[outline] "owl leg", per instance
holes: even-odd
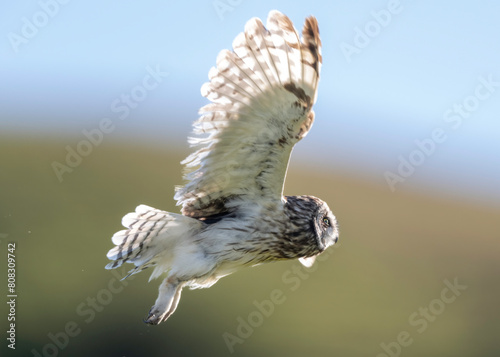
[[[166,320],[175,310],[180,299],[182,289],[186,282],[182,282],[175,278],[169,277],[164,280],[160,286],[159,291],[159,295],[154,306],[150,310],[147,319],[143,321],[149,324],[156,325]]]

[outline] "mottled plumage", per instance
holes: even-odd
[[[283,187],[290,155],[294,145],[308,133],[314,121],[312,107],[315,102],[322,59],[318,26],[315,17],[307,18],[300,38],[289,18],[277,11],[270,11],[266,28],[257,17],[248,21],[243,32],[233,41],[233,51],[225,50],[219,53],[215,67],[210,70],[208,83],[204,84],[201,91],[211,102],[200,110],[201,117],[194,123],[194,132],[198,136],[188,140],[197,150],[182,162],[186,169],[186,185],[176,189],[175,199],[182,207],[181,214],[170,213],[142,205],[124,217],[121,223],[128,229],[117,232],[111,239],[116,246],[106,254],[112,262],[105,267],[111,270],[127,262],[135,265],[130,275],[154,266],[151,279],[166,275],[159,289],[159,295],[145,322],[155,324],[165,321],[176,309],[183,287],[204,288],[211,286],[219,279],[244,266],[251,266],[265,262],[297,258],[306,266],[312,265],[315,257],[338,240],[338,228],[336,220],[325,202],[311,196],[283,196]]]

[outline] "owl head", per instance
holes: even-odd
[[[301,251],[300,262],[309,267],[314,261],[314,257],[337,242],[339,235],[338,223],[335,217],[326,203],[320,199],[313,196],[304,195],[300,196],[285,196],[285,212],[290,221],[290,231],[289,235],[295,238],[295,244],[299,246]]]
[[[334,245],[338,241],[339,235],[338,223],[335,217],[328,206],[325,202],[317,198],[312,196],[307,196],[309,197],[317,202],[317,209],[313,217],[314,225],[316,236],[318,243],[318,248],[321,252],[330,246]]]

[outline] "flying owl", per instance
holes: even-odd
[[[322,57],[318,25],[315,17],[307,17],[300,37],[289,18],[278,11],[270,11],[266,28],[258,17],[247,21],[244,32],[235,37],[232,51],[224,50],[217,57],[216,66],[209,71],[209,82],[202,85],[201,94],[212,102],[199,110],[200,117],[194,124],[195,137],[188,141],[197,150],[184,160],[186,185],[176,188],[175,198],[182,214],[171,213],[143,205],[123,217],[122,223],[127,229],[114,234],[111,241],[116,245],[106,255],[112,262],[105,267],[112,270],[127,262],[135,265],[129,275],[154,267],[150,280],[165,275],[159,289],[159,295],[145,322],[151,324],[158,324],[166,320],[176,310],[183,288],[209,288],[221,278],[243,267],[281,260],[297,259],[306,266],[311,266],[316,256],[338,241],[338,227],[336,219],[326,203],[313,196],[283,196],[283,188],[290,155],[295,144],[306,136],[314,121],[313,105],[316,99]]]

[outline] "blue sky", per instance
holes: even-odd
[[[395,183],[395,190],[426,187],[442,192],[500,202],[500,21],[500,2],[494,1],[259,1],[232,0],[208,1],[74,1],[40,0],[3,3],[0,18],[0,109],[0,130],[20,134],[50,134],[54,136],[68,136],[68,145],[75,145],[82,137],[82,131],[97,128],[102,118],[112,118],[117,128],[107,137],[160,142],[183,144],[198,110],[205,102],[199,91],[219,51],[228,47],[249,18],[256,16],[265,20],[270,9],[277,9],[288,15],[299,29],[305,17],[312,14],[318,18],[323,45],[323,66],[314,128],[296,149],[294,158],[320,165],[331,171],[357,173],[385,185],[387,171],[404,179]],[[113,102],[134,90],[148,73],[148,68],[168,73],[122,121],[111,108]],[[401,160],[417,163],[408,178],[400,175]],[[443,132],[438,143],[428,144],[436,130]]]

